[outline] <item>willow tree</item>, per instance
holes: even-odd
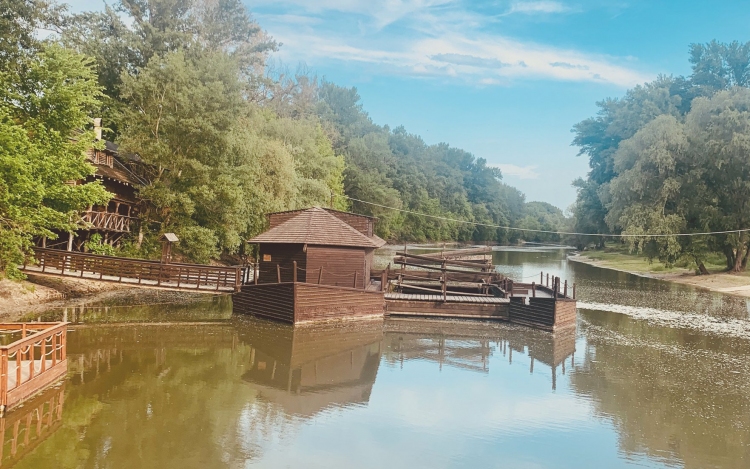
[[[750,88],[737,88],[719,92],[710,98],[699,98],[694,101],[692,110],[687,117],[686,126],[697,162],[702,171],[701,177],[710,192],[704,203],[716,206],[715,220],[712,228],[716,231],[750,229]],[[744,231],[724,236],[722,250],[726,258],[728,268],[736,272],[745,269],[750,252],[750,235]]]

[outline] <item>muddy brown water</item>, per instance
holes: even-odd
[[[174,304],[173,297],[156,292],[130,304],[122,298],[43,314],[42,319],[63,318],[73,322],[68,336],[69,372],[65,382],[31,403],[8,414],[3,425],[2,467],[35,468],[443,468],[618,468],[625,467],[750,468],[750,326],[747,300],[566,261],[565,251],[556,249],[508,249],[494,252],[494,261],[515,280],[534,281],[542,270],[576,283],[580,309],[577,331],[554,335],[521,327],[467,322],[397,320],[343,323],[297,328],[245,317],[233,317],[228,297],[206,297]],[[51,402],[60,410],[39,417],[39,402]]]

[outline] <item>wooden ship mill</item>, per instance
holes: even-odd
[[[393,264],[382,270],[372,269],[374,250],[386,243],[374,234],[375,218],[366,216],[316,207],[310,209],[273,213],[268,216],[269,230],[248,241],[258,245],[258,260],[253,267],[253,275],[244,275],[242,285],[233,295],[233,311],[295,324],[322,320],[397,317],[507,321],[553,332],[575,328],[576,316],[575,286],[540,272],[539,282],[523,283],[515,282],[496,271],[491,261],[491,248],[486,247],[418,254],[397,251]]]

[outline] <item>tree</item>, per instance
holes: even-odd
[[[690,60],[693,72],[690,80],[697,86],[701,88],[705,96],[720,90],[724,90],[734,87],[750,87],[750,42],[742,43],[735,41],[728,43],[720,43],[714,40],[706,44],[690,44]]]
[[[710,189],[710,197],[705,201],[716,205],[716,211],[712,227],[716,231],[732,230],[750,227],[750,88],[734,88],[719,92],[710,98],[697,98],[686,121],[686,126],[706,187]],[[727,259],[727,265],[735,272],[745,269],[750,252],[748,234],[742,231],[741,233],[725,236],[723,251]]]
[[[93,174],[94,168],[86,162],[85,151],[94,140],[93,130],[84,131],[90,124],[89,113],[99,105],[100,90],[97,84],[91,61],[76,53],[54,44],[45,44],[32,54],[19,54],[16,58],[24,64],[20,67],[0,73],[0,270],[10,277],[17,278],[23,276],[16,267],[31,250],[33,236],[56,238],[54,231],[71,231],[77,229],[77,212],[91,205],[106,203],[111,196],[99,183],[71,184]]]

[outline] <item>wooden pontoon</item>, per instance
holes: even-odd
[[[45,323],[41,321],[31,323],[6,323],[0,324],[3,340],[9,344],[0,346],[0,413],[39,393],[65,375],[67,370],[67,323],[63,322]]]
[[[459,250],[446,253],[410,254],[405,251],[396,253],[394,261],[401,269],[389,269],[376,273],[388,281],[391,290],[385,294],[387,316],[497,320],[512,322],[550,331],[555,331],[575,327],[576,316],[575,287],[572,287],[573,297],[568,296],[568,284],[555,277],[545,277],[541,274],[540,283],[517,283],[488,268],[484,261],[476,262],[456,259],[462,256]],[[466,249],[471,254],[486,252],[484,248]]]

